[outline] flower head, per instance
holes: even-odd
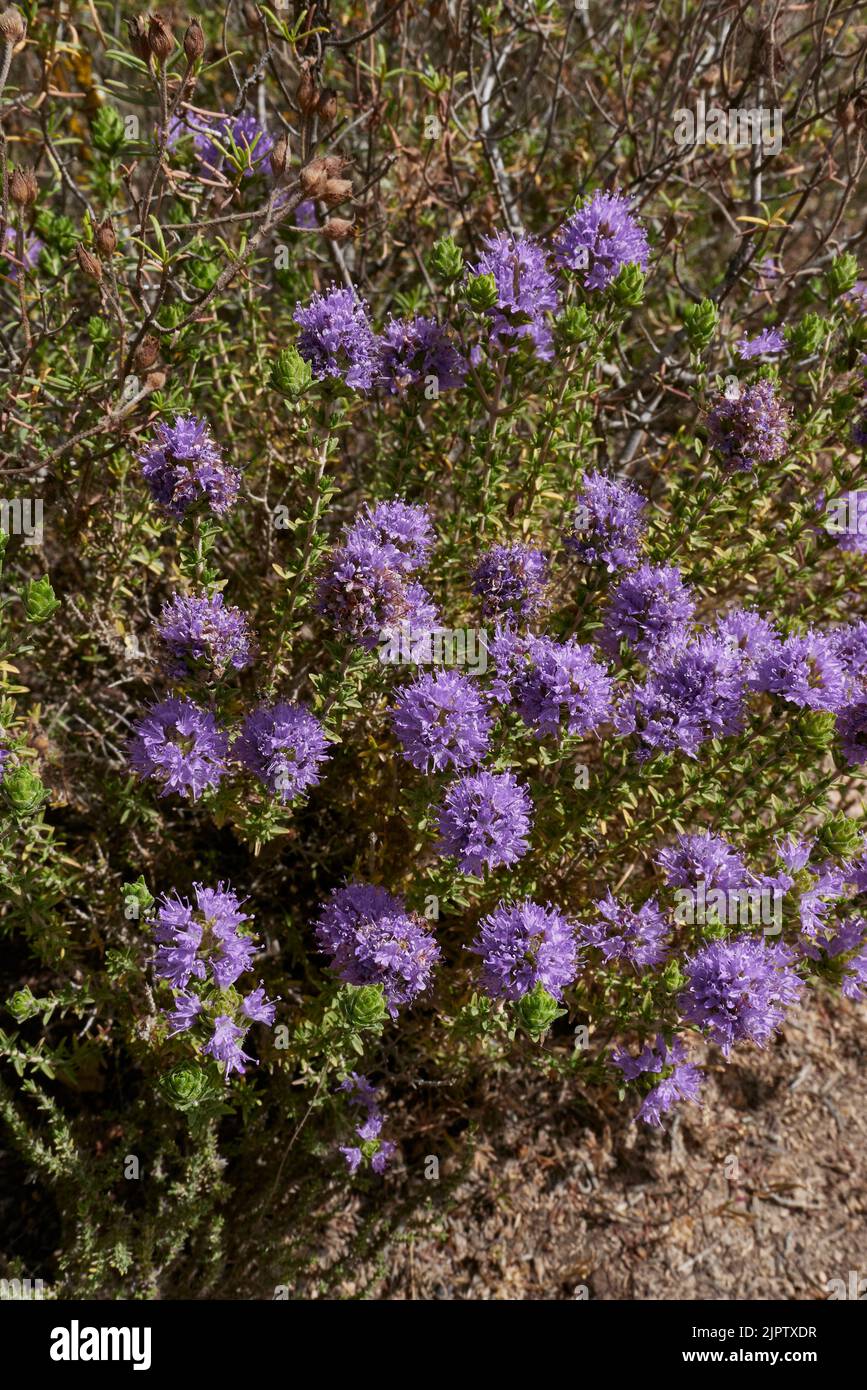
[[[741,654],[749,669],[753,671],[760,660],[767,656],[780,641],[780,635],[771,620],[749,609],[736,607],[717,619],[714,628],[715,634]]]
[[[618,481],[592,470],[582,475],[583,490],[578,500],[572,528],[564,537],[564,546],[585,564],[603,564],[608,572],[636,566],[639,560],[639,548],[646,524],[643,518],[646,502],[643,496],[628,483]]]
[[[330,900],[321,909],[315,932],[320,949],[331,956],[331,967],[345,983],[357,985],[382,984],[389,1013],[395,1018],[400,1005],[411,1002],[430,985],[432,972],[441,957],[440,948],[422,920],[406,912],[404,901],[378,886],[354,883],[332,892]]]
[[[741,360],[749,360],[757,356],[770,355],[777,355],[785,350],[785,340],[781,332],[776,327],[763,330],[753,338],[743,337],[739,339],[736,345]]]
[[[363,393],[371,390],[377,378],[379,367],[379,347],[369,321],[365,303],[350,289],[333,285],[326,294],[314,294],[307,307],[297,304],[294,319],[301,329],[298,341],[298,352],[311,366],[316,380],[327,378],[342,379],[347,386]]]
[[[747,868],[738,852],[722,837],[705,831],[693,834],[679,834],[675,846],[664,848],[658,855],[656,861],[663,870],[667,884],[672,887],[696,888],[703,882],[707,889],[738,890],[754,883],[754,876]]]
[[[687,985],[679,997],[679,1006],[685,1022],[706,1028],[711,1039],[719,1045],[727,1057],[737,1041],[750,1041],[762,1048],[784,1020],[786,1009],[798,1001],[803,983],[792,968],[793,952],[783,943],[770,944],[761,938],[743,935],[729,940],[713,941],[686,962]]]
[[[434,319],[418,315],[408,320],[389,319],[380,340],[380,371],[386,390],[393,395],[404,395],[411,387],[427,385],[430,378],[434,379],[438,391],[461,387],[468,371],[468,364],[456,347],[447,331]]]
[[[693,758],[701,744],[709,739],[739,732],[743,721],[746,676],[742,659],[727,642],[711,634],[704,634],[692,642],[680,644],[665,651],[652,675],[627,695],[615,713],[614,724],[621,735],[637,734],[639,742],[638,757],[643,762],[653,751],[670,752],[678,750]]]
[[[471,273],[477,275],[492,275],[496,284],[497,302],[488,312],[492,346],[507,351],[514,351],[516,343],[523,339],[528,340],[538,358],[549,361],[553,354],[553,340],[546,314],[557,309],[556,277],[549,267],[543,248],[532,237],[515,237],[503,231],[482,239],[483,252]]]
[[[347,541],[352,540],[372,543],[390,552],[393,567],[411,572],[427,562],[434,543],[434,535],[429,512],[425,505],[408,503],[399,498],[365,505],[346,532]]]
[[[670,932],[670,924],[653,897],[636,909],[631,904],[619,902],[609,890],[605,897],[594,904],[601,920],[588,924],[579,924],[580,938],[586,945],[600,950],[606,962],[624,960],[638,968],[659,965],[667,959],[666,939]]]
[[[225,1074],[227,1079],[234,1070],[243,1075],[246,1069],[244,1063],[253,1059],[243,1051],[241,1045],[245,1037],[245,1029],[236,1025],[228,1015],[220,1015],[215,1018],[213,1035],[203,1051],[225,1065]]]
[[[562,225],[555,238],[555,257],[560,266],[583,274],[582,282],[586,290],[605,289],[617,276],[624,265],[635,264],[646,271],[649,257],[649,245],[646,233],[633,211],[630,198],[619,192],[597,190]]]
[[[527,640],[525,662],[518,667],[513,683],[514,696],[522,719],[538,738],[565,733],[582,737],[594,731],[612,716],[612,682],[604,665],[596,659],[592,646],[580,644],[575,637],[561,643],[547,637],[534,637]]]
[[[480,922],[478,934],[470,949],[482,958],[481,988],[492,997],[514,1001],[522,998],[539,984],[558,1001],[578,974],[578,952],[574,927],[561,911],[549,903],[544,906],[526,899],[514,905],[501,901],[495,910]]]
[[[703,1079],[700,1070],[695,1066],[686,1062],[686,1050],[680,1039],[674,1039],[669,1046],[662,1035],[658,1035],[654,1046],[646,1045],[635,1059],[623,1050],[612,1053],[611,1062],[620,1069],[625,1079],[632,1080],[643,1074],[662,1074],[661,1081],[647,1093],[635,1118],[655,1127],[661,1126],[661,1116],[681,1100],[699,1104],[699,1096]]]
[[[491,869],[516,862],[529,848],[528,837],[531,825],[532,802],[528,792],[510,772],[494,773],[482,771],[460,778],[447,788],[438,821],[441,837],[439,848],[441,853],[455,856],[461,871],[481,877],[484,868]]]
[[[463,769],[479,763],[487,752],[492,721],[474,680],[451,669],[421,675],[398,694],[392,714],[392,723],[403,750],[404,757],[422,771],[441,771],[448,767]]]
[[[530,621],[542,611],[546,603],[546,586],[549,566],[547,558],[541,551],[519,544],[511,546],[497,545],[482,553],[472,575],[472,588],[474,593],[482,598],[482,611],[485,618],[506,617]]]
[[[784,455],[792,412],[777,399],[773,383],[764,379],[751,386],[741,388],[736,396],[721,396],[709,411],[706,419],[711,447],[717,451],[728,468],[738,471],[749,471],[758,465],[775,461]]]
[[[317,604],[319,611],[333,623],[336,629],[370,652],[389,634],[402,628],[429,630],[437,626],[437,615],[429,596],[420,584],[405,581],[405,565],[392,545],[381,545],[361,537],[350,536],[345,543],[332,552],[325,572],[319,582]]]
[[[286,805],[320,782],[320,768],[329,755],[327,738],[320,722],[304,707],[279,701],[273,707],[261,706],[247,716],[232,750],[233,757],[257,777],[270,792]]]
[[[253,658],[253,644],[246,616],[239,608],[224,605],[223,594],[218,592],[210,596],[206,594],[175,596],[164,604],[156,631],[169,652],[169,674],[178,678],[203,671],[221,678],[228,669],[243,670],[251,665]]]
[[[34,233],[25,233],[20,264],[17,260],[17,232],[14,226],[8,225],[5,232],[4,244],[0,249],[0,258],[7,263],[5,272],[11,281],[16,282],[22,266],[25,274],[36,268],[44,243]]]
[[[244,171],[244,176],[249,177],[267,159],[275,142],[260,124],[252,112],[246,111],[236,116],[225,115],[210,119],[199,116],[186,116],[186,123],[192,131],[194,147],[203,175],[211,177],[222,171],[226,158],[226,153],[234,145],[245,163],[249,158],[249,166]],[[182,132],[183,127],[176,124],[176,136]]]
[[[223,514],[235,504],[240,486],[240,472],[223,462],[221,451],[205,421],[194,416],[177,416],[171,426],[161,421],[157,427],[156,437],[139,456],[142,474],[155,501],[171,516],[179,519],[196,503],[202,501],[216,514]]]
[[[217,725],[213,715],[190,700],[173,697],[151,707],[143,719],[134,726],[135,738],[130,742],[129,757],[131,767],[143,779],[152,779],[162,785],[161,796],[174,792],[195,800],[207,789],[216,788],[226,771],[227,737]]]
[[[664,644],[685,638],[691,625],[695,610],[695,601],[677,566],[658,566],[645,564],[623,577],[613,591],[605,614],[600,643],[611,655],[617,656],[621,640],[626,640],[642,660],[652,659]]]
[[[158,946],[154,966],[156,976],[169,982],[176,990],[186,991],[191,979],[205,980],[209,969],[219,989],[226,989],[250,967],[256,946],[255,938],[241,933],[240,928],[252,918],[241,910],[241,903],[233,890],[221,883],[214,890],[197,883],[193,885],[195,905],[177,893],[161,895],[152,922]]]
[[[756,689],[778,695],[790,702],[805,708],[832,711],[839,709],[846,693],[846,678],[832,639],[812,629],[804,635],[792,634],[770,650],[758,664],[753,684]]]

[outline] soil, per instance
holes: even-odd
[[[681,1106],[667,1129],[655,1130],[630,1122],[634,1103],[591,1118],[564,1086],[528,1076],[511,1087],[496,1130],[479,1136],[471,1166],[447,1203],[419,1223],[415,1218],[379,1258],[353,1265],[337,1296],[386,1299],[631,1300],[820,1300],[851,1296],[852,1273],[867,1286],[867,1048],[863,1008],[843,1000],[813,997],[809,1010],[794,1014],[769,1050],[743,1049],[727,1062],[718,1053],[709,1058],[703,1107]],[[319,1268],[346,1252],[367,1198],[362,1198],[332,1226]]]

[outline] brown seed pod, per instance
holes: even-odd
[[[270,154],[270,165],[273,176],[278,179],[284,175],[289,165],[290,159],[290,147],[288,137],[284,134],[277,140]]]
[[[338,155],[331,155],[325,157],[321,160],[324,170],[328,178],[335,178],[340,176],[344,169],[348,167],[351,162]]]
[[[336,90],[332,88],[323,88],[318,96],[317,112],[321,120],[327,125],[331,125],[336,118],[338,106]]]
[[[183,44],[184,54],[190,67],[203,56],[205,45],[204,34],[198,19],[193,18],[190,22],[184,35]]]
[[[327,220],[322,229],[324,235],[330,240],[337,242],[346,240],[354,235],[355,224],[345,219],[332,217]]]
[[[38,195],[38,185],[33,168],[18,166],[13,169],[10,181],[9,192],[11,199],[18,207],[23,208],[31,206],[35,203]]]
[[[18,9],[13,5],[0,13],[0,39],[4,45],[18,45],[26,36],[27,28],[25,20]]]
[[[311,69],[312,64],[308,61],[302,64],[299,80],[296,90],[296,103],[300,112],[306,115],[313,111],[316,107],[318,102],[318,93]]]
[[[107,258],[112,256],[117,248],[117,236],[110,216],[96,227],[94,237],[96,248],[100,255]]]
[[[325,160],[315,159],[301,169],[299,175],[299,180],[303,189],[308,196],[314,198],[319,197],[328,179],[328,173]]]
[[[83,242],[79,242],[76,247],[76,255],[79,267],[84,275],[100,283],[103,274],[101,265],[98,259]]]
[[[137,372],[146,371],[152,367],[157,358],[159,351],[159,340],[150,335],[146,335],[138,345],[135,351],[133,361]]]
[[[158,62],[163,62],[170,56],[175,45],[175,41],[169,23],[159,14],[150,15],[148,29],[148,43],[150,52]]]
[[[351,180],[335,178],[328,178],[325,183],[320,196],[328,206],[334,206],[351,198],[353,190]]]
[[[148,23],[147,16],[140,14],[126,19],[130,47],[134,55],[146,62],[150,60],[150,48],[148,40]]]

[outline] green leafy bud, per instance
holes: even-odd
[[[667,965],[663,974],[663,978],[666,990],[672,993],[678,992],[683,986],[685,982],[685,977],[682,972],[678,960],[673,960]]]
[[[348,984],[340,990],[337,996],[338,1007],[345,1021],[356,1031],[381,1029],[387,1017],[387,1013],[383,989],[380,985],[353,986]]]
[[[682,320],[690,347],[694,352],[700,352],[709,345],[716,331],[719,321],[719,314],[716,306],[709,298],[689,305],[683,309]]]
[[[464,267],[463,254],[460,248],[452,237],[446,236],[436,242],[431,255],[431,267],[436,276],[443,282],[448,283],[458,279],[463,272]]]
[[[131,920],[138,920],[146,915],[154,903],[154,899],[147,887],[143,876],[139,876],[137,880],[123,885],[124,915]]]
[[[33,995],[29,987],[25,987],[14,994],[7,1002],[6,1007],[18,1023],[22,1022],[37,1015],[39,1011],[39,1004]]]
[[[498,302],[498,292],[495,278],[493,274],[471,276],[467,284],[466,294],[468,306],[476,313],[482,313],[490,309]]]
[[[43,576],[41,579],[29,582],[26,587],[24,596],[25,612],[28,620],[35,623],[41,623],[47,621],[60,606],[59,600],[55,598],[54,592],[48,576]]]
[[[817,833],[817,844],[827,857],[839,860],[844,860],[854,857],[859,850],[863,831],[859,821],[842,813],[833,813],[824,823]]]
[[[810,356],[819,350],[824,339],[827,329],[827,322],[820,315],[813,313],[807,313],[800,322],[791,329],[787,335],[790,349],[795,356],[802,359]]]
[[[293,346],[279,351],[271,366],[271,385],[280,393],[294,400],[300,398],[311,386],[313,379],[312,367]]]
[[[796,731],[802,742],[807,748],[817,751],[825,750],[832,746],[835,738],[835,716],[830,711],[804,711],[796,723]]]
[[[102,105],[91,122],[91,138],[96,149],[109,156],[116,156],[122,152],[126,143],[125,129],[123,119],[118,111],[112,106]]]
[[[8,803],[17,815],[29,815],[36,811],[45,798],[46,790],[38,775],[32,772],[27,764],[21,763],[7,772],[3,778],[2,791]]]
[[[89,318],[87,325],[87,330],[89,338],[94,345],[102,345],[108,343],[111,338],[111,330],[108,324],[104,319],[94,315]]]
[[[593,335],[593,323],[591,315],[585,305],[570,305],[563,312],[558,320],[558,326],[566,342],[576,344],[586,341]]]
[[[644,300],[645,275],[637,264],[630,263],[623,266],[610,287],[610,291],[616,303],[624,308],[633,308],[639,306]]]
[[[9,539],[9,535],[0,526],[0,561],[5,554]]]
[[[179,1111],[187,1111],[194,1108],[210,1098],[214,1093],[214,1084],[206,1071],[194,1062],[185,1062],[177,1065],[161,1077],[158,1084],[160,1091],[167,1102]]]
[[[854,255],[847,252],[834,259],[824,276],[829,298],[832,302],[842,294],[851,290],[858,278],[858,262]]]
[[[559,1007],[557,1002],[544,988],[541,984],[537,983],[528,993],[515,1003],[514,1008],[518,1023],[535,1042],[541,1039],[556,1019],[565,1014],[566,1010]]]

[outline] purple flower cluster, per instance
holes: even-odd
[[[218,726],[212,713],[188,699],[173,697],[151,707],[143,718],[134,727],[134,737],[129,746],[130,765],[140,778],[153,780],[160,784],[162,797],[173,792],[195,800],[205,791],[217,787],[227,768],[228,737]]]
[[[226,115],[210,120],[199,117],[188,118],[193,134],[193,143],[203,174],[210,177],[221,171],[225,162],[227,152],[234,146],[242,157],[249,160],[251,167],[245,169],[244,177],[251,176],[255,168],[261,166],[273,149],[274,141],[250,111],[234,116]]]
[[[633,211],[631,200],[619,191],[609,192],[597,190],[563,224],[555,239],[555,258],[561,267],[583,274],[582,284],[586,290],[604,290],[617,276],[624,265],[635,264],[646,271],[649,257],[649,245],[646,233]]]
[[[168,672],[173,677],[204,674],[222,677],[229,668],[239,671],[251,666],[254,650],[247,618],[239,608],[224,605],[223,595],[219,592],[209,596],[205,594],[175,596],[164,604],[156,631],[168,650],[170,661]]]
[[[442,854],[455,856],[461,871],[477,876],[502,865],[511,865],[527,852],[533,806],[529,793],[510,772],[493,773],[484,770],[455,781],[447,788],[438,821],[441,838],[438,848]]]
[[[461,387],[466,377],[469,365],[456,348],[449,334],[434,318],[416,316],[408,320],[388,320],[380,340],[380,375],[386,390],[393,395],[404,395],[410,387],[434,383],[437,391]]]
[[[696,889],[701,882],[709,889],[737,890],[753,884],[754,877],[737,851],[722,837],[706,831],[692,834],[679,834],[675,845],[660,851],[656,861],[665,874],[666,883],[671,887]]]
[[[596,658],[592,647],[580,644],[575,637],[561,643],[547,637],[529,638],[524,645],[524,662],[516,668],[513,678],[513,694],[521,718],[539,740],[547,735],[558,736],[562,733],[584,737],[612,717],[612,681],[603,664]]]
[[[320,782],[319,769],[329,756],[327,739],[321,723],[305,707],[279,702],[272,707],[262,706],[247,715],[232,751],[235,759],[262,782],[271,794],[287,804]]]
[[[6,227],[4,241],[5,245],[0,250],[0,257],[7,263],[5,273],[13,283],[17,281],[21,265],[26,273],[32,271],[37,265],[44,243],[34,233],[26,233],[24,241],[20,265],[11,258],[16,257],[17,235],[16,228],[10,225]]]
[[[732,650],[740,653],[749,671],[754,672],[757,665],[780,641],[780,635],[771,620],[749,609],[735,608],[717,619],[714,628],[716,635],[731,646]]]
[[[614,724],[621,735],[636,734],[639,742],[637,757],[642,762],[655,751],[666,753],[678,750],[694,758],[701,744],[709,739],[739,732],[742,726],[747,678],[745,663],[731,643],[711,634],[705,634],[692,641],[665,650],[654,671],[643,684],[630,691],[615,712]]]
[[[812,629],[804,635],[791,635],[772,647],[758,663],[755,677],[751,683],[756,689],[778,695],[791,703],[810,709],[835,711],[840,708],[846,693],[846,673],[836,652],[834,639]]]
[[[586,564],[603,564],[608,572],[635,567],[639,560],[640,543],[646,527],[643,514],[647,505],[644,496],[628,483],[618,481],[591,470],[582,475],[582,492],[578,500],[572,527],[564,537],[564,547]]]
[[[530,344],[537,358],[546,362],[553,357],[553,338],[547,316],[558,307],[556,276],[549,267],[544,249],[532,237],[514,237],[502,231],[482,239],[483,251],[476,265],[470,268],[473,275],[493,275],[498,298],[488,313],[491,346],[510,353],[522,339]]]
[[[393,499],[372,504],[366,504],[345,533],[347,541],[355,540],[368,542],[387,549],[394,567],[409,572],[427,563],[434,543],[434,534],[427,506],[407,503],[402,499]]]
[[[331,957],[330,966],[345,983],[356,985],[382,984],[388,1009],[395,1018],[401,1005],[410,1003],[430,986],[432,972],[441,957],[440,948],[421,918],[407,913],[402,900],[378,886],[355,883],[333,891],[329,901],[322,907],[315,929],[316,940],[320,949]]]
[[[720,455],[726,467],[736,471],[749,471],[759,465],[775,461],[784,455],[791,419],[791,411],[778,400],[773,383],[764,379],[754,385],[741,388],[737,395],[721,396],[709,411],[706,419],[711,447]]]
[[[601,920],[588,924],[579,924],[580,936],[585,945],[600,950],[606,963],[614,961],[626,961],[638,969],[662,964],[667,958],[666,939],[670,932],[670,924],[653,897],[636,909],[632,904],[618,902],[609,890],[605,897],[594,904]]]
[[[785,339],[778,328],[771,328],[763,330],[753,338],[741,337],[736,345],[741,360],[749,360],[757,356],[772,355],[777,355],[785,350]]]
[[[527,899],[515,904],[499,903],[496,909],[480,922],[478,934],[470,949],[482,958],[481,988],[491,997],[514,1001],[519,1000],[540,984],[555,999],[562,999],[563,993],[574,981],[578,972],[578,951],[574,927],[563,913],[549,902],[544,906]]]
[[[441,771],[448,767],[463,769],[480,763],[488,750],[492,723],[484,702],[472,679],[452,670],[440,670],[430,674],[424,673],[398,694],[392,714],[392,723],[406,759],[423,772]]]
[[[679,997],[680,1013],[686,1022],[705,1028],[727,1057],[737,1042],[750,1041],[763,1048],[783,1021],[786,1009],[797,1002],[804,984],[792,968],[794,954],[784,943],[770,944],[761,938],[745,935],[727,940],[715,941],[704,947],[686,963],[687,985]]]
[[[676,566],[658,566],[643,564],[620,580],[612,593],[605,614],[600,643],[613,657],[618,655],[621,641],[626,640],[640,658],[646,661],[654,658],[665,644],[680,640],[687,636],[695,613],[695,599]]]
[[[657,1035],[655,1045],[645,1045],[637,1057],[633,1058],[622,1049],[612,1053],[611,1061],[622,1073],[626,1080],[633,1080],[644,1074],[661,1074],[662,1078],[646,1095],[636,1117],[651,1126],[660,1127],[662,1115],[672,1109],[678,1102],[685,1101],[700,1104],[699,1097],[703,1080],[701,1071],[694,1065],[686,1062],[686,1049],[681,1040],[676,1038],[668,1045],[662,1035]]]
[[[383,1116],[377,1100],[376,1092],[366,1077],[353,1072],[341,1083],[340,1090],[346,1093],[350,1105],[365,1111],[354,1130],[361,1144],[340,1147],[350,1173],[354,1174],[360,1166],[365,1156],[369,1157],[371,1169],[378,1174],[384,1173],[396,1149],[394,1142],[380,1138],[383,1122]]]
[[[331,552],[326,570],[320,579],[317,594],[317,608],[338,630],[365,650],[372,651],[382,640],[401,628],[426,632],[437,626],[438,617],[429,595],[420,584],[406,580],[407,559],[392,546],[350,535],[343,545]]]
[[[455,346],[450,334],[433,318],[418,315],[406,320],[389,319],[380,337],[373,330],[366,303],[350,288],[332,285],[327,292],[314,294],[307,306],[297,303],[294,318],[301,330],[297,344],[300,355],[311,365],[315,380],[341,380],[346,386],[364,394],[380,388],[392,395],[404,395],[413,387],[427,387],[433,381],[437,393],[463,385],[469,365]]]
[[[173,424],[159,423],[155,439],[139,455],[142,474],[154,500],[170,515],[179,519],[196,503],[204,501],[215,514],[222,515],[235,504],[240,486],[240,472],[223,461],[222,454],[206,422],[191,415],[176,417]]]
[[[529,622],[542,612],[546,604],[546,588],[549,566],[546,556],[540,551],[521,544],[507,546],[498,544],[482,554],[472,574],[471,583],[473,592],[482,599],[482,611],[485,618],[500,618],[519,619]]]
[[[297,303],[294,319],[301,329],[298,344],[298,352],[311,365],[315,379],[343,380],[347,386],[363,393],[372,390],[378,375],[379,352],[377,340],[369,321],[366,304],[350,289],[333,285],[325,294],[315,293],[307,307]]]
[[[151,920],[157,944],[154,961],[155,976],[171,985],[174,1001],[167,1012],[172,1036],[209,1020],[214,1030],[203,1051],[225,1066],[226,1079],[233,1070],[243,1073],[249,1057],[241,1049],[251,1022],[273,1023],[276,1004],[266,999],[262,985],[242,997],[233,988],[239,978],[251,968],[258,942],[242,926],[253,919],[242,911],[238,896],[222,882],[215,889],[194,883],[195,906],[177,893],[163,895]],[[193,989],[192,981],[207,985],[202,993]],[[209,979],[220,993],[215,999]]]

